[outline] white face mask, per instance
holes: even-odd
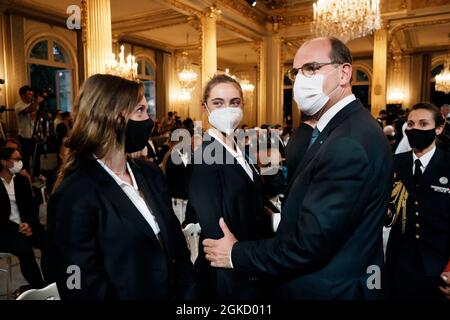
[[[23,162],[20,160],[18,161],[13,161],[14,164],[13,167],[9,168],[10,173],[12,174],[16,174],[20,172],[22,170],[23,166]]]
[[[229,134],[236,129],[243,117],[243,113],[242,108],[238,107],[225,107],[214,109],[211,113],[206,106],[209,114],[208,119],[209,123],[214,127],[220,131],[224,133]]]
[[[323,91],[323,84],[325,77],[338,68],[335,68],[325,75],[321,74],[316,74],[311,77],[305,77],[300,70],[295,79],[293,92],[294,94],[294,99],[300,111],[304,113],[309,116],[311,116],[315,114],[321,110],[329,100],[329,96],[339,87],[339,85],[334,89],[327,96]]]

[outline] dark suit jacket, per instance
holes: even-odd
[[[22,222],[26,222],[32,226],[37,222],[33,217],[33,206],[34,200],[30,183],[28,179],[20,174],[16,174],[13,179],[14,179],[14,187],[16,199],[17,204]],[[7,193],[6,189],[0,180],[0,231],[13,230],[18,231],[17,224],[9,220],[11,212],[10,200]]]
[[[412,169],[413,161],[412,151],[395,155],[394,162],[394,186],[400,183],[408,195],[406,202],[406,218],[405,233],[402,232],[402,211],[400,214],[390,232],[386,261],[392,285],[396,286],[397,290],[401,290],[401,284],[395,284],[396,279],[391,278],[399,271],[420,277],[428,277],[430,286],[439,297],[444,298],[438,291],[439,275],[444,269],[450,258],[450,194],[443,189],[450,187],[450,154],[437,148],[427,167],[418,183],[418,188],[414,187],[413,173]],[[396,202],[395,207],[400,204]],[[405,268],[409,270],[400,270]]]
[[[219,220],[222,216],[229,227],[238,240],[253,240],[262,238],[270,235],[270,219],[263,213],[263,202],[261,182],[258,174],[253,170],[254,183],[245,171],[225,148],[218,141],[206,134],[206,138],[201,148],[197,149],[193,159],[199,159],[199,153],[203,152],[203,162],[199,164],[193,164],[189,166],[188,191],[189,202],[199,221],[202,231],[200,242],[205,238],[220,239],[223,235],[219,225]],[[231,270],[211,268],[209,263],[205,258],[202,245],[200,248],[200,253],[195,265],[199,271],[203,280],[202,288],[205,298],[221,298],[248,299],[261,297],[263,293],[258,283],[254,282],[247,276]],[[212,155],[223,154],[223,164],[216,163],[208,164],[206,157],[212,151]],[[227,157],[233,164],[225,164]]]
[[[288,142],[285,150],[286,158],[288,173],[288,182],[292,179],[296,170],[307,150],[312,136],[313,128],[309,125],[305,123],[301,123],[298,128],[294,130]]]
[[[181,159],[178,153],[175,149],[173,149],[167,152],[173,153],[173,157],[178,157],[177,161],[181,162],[180,164],[175,164],[172,160],[172,154],[169,154],[166,163],[165,169],[165,173],[167,181],[169,194],[171,198],[187,199],[187,168],[181,161]]]
[[[172,210],[171,203],[167,193],[164,177],[158,167],[138,160],[131,164],[139,189],[143,194],[147,204],[155,216],[161,230],[160,234],[163,246],[158,240],[148,223],[115,181],[95,160],[85,159],[80,161],[74,172],[67,176],[49,200],[48,209],[48,228],[50,244],[50,255],[52,263],[55,267],[55,275],[58,288],[63,299],[187,299],[196,298],[193,270],[187,246],[178,221]],[[71,273],[66,272],[67,268],[72,265],[80,266],[81,272],[81,289],[68,290],[66,282]]]
[[[239,242],[233,246],[232,261],[237,270],[267,277],[277,277],[279,282],[277,297],[284,299],[355,299],[376,298],[380,296],[382,290],[369,290],[366,282],[371,273],[366,271],[370,265],[382,267],[383,262],[382,239],[382,228],[391,186],[391,152],[380,127],[357,99],[348,105],[334,116],[305,155],[288,189],[287,198],[282,210],[280,225],[275,238],[256,242]]]

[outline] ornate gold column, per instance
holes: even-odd
[[[84,31],[86,36],[86,51],[87,77],[99,73],[105,73],[106,66],[106,62],[111,58],[112,50],[111,14],[110,0],[89,0],[82,2],[86,9],[86,26]]]
[[[262,41],[258,43],[256,47],[258,51],[259,62],[258,63],[258,74],[257,97],[257,118],[256,116],[257,125],[260,126],[266,122],[266,62],[265,64],[266,58],[266,52],[265,43],[266,42]]]
[[[27,70],[25,46],[25,22],[23,17],[18,15],[13,15],[5,14],[2,19],[2,42],[5,46],[0,50],[3,50],[5,70],[4,69],[5,83],[2,90],[7,107],[11,109],[15,107],[14,106],[20,99],[19,92],[18,94],[19,88],[25,85],[31,85],[27,79]],[[13,132],[17,129],[16,122],[16,117],[14,112],[5,112],[6,122],[6,126],[5,130],[9,132]]]
[[[282,124],[283,117],[282,106],[282,80],[281,76],[282,72],[281,67],[281,38],[278,32],[278,22],[276,19],[265,25],[268,29],[268,34],[264,39],[263,44],[264,48],[263,53],[265,60],[263,60],[265,65],[264,71],[265,81],[265,87],[262,87],[263,94],[265,94],[265,111],[266,117],[265,121],[270,124]]]
[[[215,6],[211,6],[208,10],[206,14],[202,18],[202,57],[202,88],[210,78],[216,73],[217,69],[217,46],[216,27],[216,23],[217,17],[222,13]]]
[[[387,62],[387,44],[388,34],[387,29],[381,29],[374,33],[373,71],[372,85],[371,96],[371,112],[373,116],[378,116],[379,111],[386,108],[386,96]]]

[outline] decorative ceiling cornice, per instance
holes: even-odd
[[[245,1],[239,0],[220,0],[219,3],[234,11],[238,12],[240,15],[244,15],[246,18],[250,19],[255,23],[260,25],[264,25],[266,19],[266,15],[262,12],[256,9],[249,6]]]
[[[401,48],[396,37],[396,35],[398,32],[418,27],[438,25],[442,24],[446,24],[450,23],[450,18],[444,18],[442,19],[437,19],[422,21],[418,21],[406,23],[402,23],[394,26],[395,27],[390,28],[388,35],[388,47],[390,52],[395,53],[404,51],[406,50]]]
[[[150,30],[182,24],[187,23],[187,17],[180,13],[170,9],[162,10],[161,11],[143,14],[125,19],[118,20],[112,21],[112,31],[119,31],[124,33],[129,32],[137,32]]]
[[[237,34],[238,35],[240,35],[240,37],[250,41],[255,41],[259,40],[259,38],[253,34],[235,26],[231,24],[226,21],[222,20],[217,20],[217,25],[219,25]]]
[[[167,0],[161,1],[163,0],[158,0],[159,2],[169,6],[170,7],[184,14],[189,15],[193,15],[197,17],[198,18],[202,17],[203,13],[202,11],[197,9],[190,5],[186,4],[186,1],[174,0]]]
[[[296,15],[294,16],[284,16],[282,21],[282,25],[287,27],[291,26],[302,25],[300,24],[310,23],[313,21],[313,17],[312,16],[302,15]]]

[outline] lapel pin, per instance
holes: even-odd
[[[447,177],[441,177],[439,180],[440,183],[444,185],[448,183],[448,181]]]

